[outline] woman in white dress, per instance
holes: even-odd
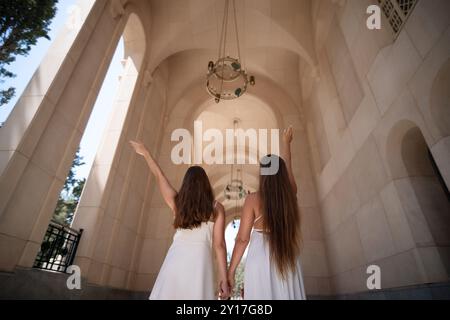
[[[262,162],[261,167],[268,167],[274,161],[278,160],[279,168],[275,175],[260,175],[259,191],[246,197],[242,213],[240,227],[235,244],[230,265],[228,279],[230,286],[234,288],[235,272],[249,243],[250,244],[245,264],[244,283],[244,300],[302,300],[306,299],[303,282],[300,260],[300,245],[301,241],[300,228],[300,217],[296,194],[297,188],[292,172],[290,147],[293,137],[292,127],[283,132],[282,158],[272,155],[265,157]]]
[[[214,200],[214,194],[208,178],[202,167],[189,167],[184,177],[182,185],[179,191],[175,191],[158,165],[142,143],[131,141],[131,144],[137,153],[143,156],[155,178],[166,204],[171,208],[174,218],[174,226],[176,230],[173,241],[158,275],[149,299],[154,300],[210,300],[217,299],[214,281],[213,248],[215,252],[218,264],[218,290],[220,298],[227,298],[229,294],[229,287],[227,282],[226,259],[226,248],[224,235],[225,221],[224,207]]]

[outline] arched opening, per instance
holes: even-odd
[[[419,127],[411,121],[403,120],[393,127],[388,137],[387,151],[389,164],[403,209],[406,215],[413,238],[417,248],[434,250],[435,255],[423,255],[421,259],[425,265],[433,263],[441,264],[448,272],[449,268],[448,253],[448,247],[450,243],[450,203],[446,186],[441,179],[439,171],[423,135]],[[430,279],[438,281],[444,279],[437,279],[432,275],[428,275]]]
[[[236,215],[231,218],[231,220],[226,227],[225,232],[225,237],[227,249],[227,259],[228,263],[230,263],[235,242],[238,232],[240,224],[240,216]],[[243,257],[236,271],[235,285],[232,298],[234,300],[239,300],[243,299],[244,293],[244,274],[245,260],[248,252],[248,248],[244,253]]]
[[[448,196],[448,191],[444,182],[443,184],[441,176],[423,136],[418,127],[414,127],[406,131],[402,140],[401,149],[401,156],[413,189],[427,222],[434,240],[437,245],[446,245],[450,244],[450,204]]]
[[[65,188],[60,196],[53,218],[46,233],[40,250],[37,255],[34,267],[44,269],[65,272],[68,266],[74,262],[75,254],[89,256],[86,251],[86,246],[95,236],[94,231],[99,221],[93,218],[101,212],[103,198],[107,192],[107,183],[106,179],[113,171],[112,164],[119,145],[120,138],[135,91],[146,48],[146,41],[144,29],[139,17],[132,12],[128,17],[122,36],[117,44],[93,108],[89,115],[89,119],[81,140],[80,147],[74,162],[87,158],[87,164],[78,168],[73,166],[66,181],[65,187],[68,181],[76,179],[77,183],[72,183],[71,188]],[[102,246],[100,254],[104,256],[108,254],[107,248]],[[69,234],[79,234],[75,241],[68,241],[72,238]],[[71,206],[66,205],[71,202]]]

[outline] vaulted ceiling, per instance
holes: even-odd
[[[314,36],[312,21],[313,8],[311,0],[236,0],[237,26],[243,67],[252,75],[256,75],[256,86],[250,88],[246,95],[234,101],[217,105],[207,93],[205,87],[208,62],[217,60],[225,5],[225,0],[151,0],[148,7],[151,12],[151,30],[145,30],[147,42],[147,56],[150,72],[163,67],[168,77],[167,100],[169,118],[184,118],[184,126],[191,129],[194,120],[202,120],[205,127],[214,127],[222,130],[233,127],[233,119],[240,118],[242,128],[275,128],[284,126],[283,116],[301,116],[302,91],[301,89],[302,75],[315,69]],[[218,196],[222,194],[224,186],[229,179],[230,167],[223,166],[208,166],[207,170]],[[237,57],[237,48],[234,23],[230,12],[226,55]],[[245,182],[248,188],[256,190],[258,182],[258,169],[254,166],[244,166]],[[127,36],[132,39],[133,30]],[[227,207],[232,208],[231,202]]]

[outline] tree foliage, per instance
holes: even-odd
[[[244,283],[244,279],[245,261],[241,261],[236,270],[235,282],[235,286],[233,289],[233,298],[239,300],[243,298],[243,294],[245,295]]]
[[[6,78],[11,78],[15,76],[11,71],[7,70],[7,66],[16,60],[16,56],[21,55],[27,55],[31,49],[31,47],[37,43],[38,39],[43,37],[49,40],[48,32],[50,31],[49,26],[57,11],[56,6],[58,0],[22,0],[18,1],[4,0],[0,2],[0,84],[4,83]],[[6,104],[15,94],[15,88],[11,87],[6,89],[0,89],[0,106]]]
[[[70,226],[72,221],[84,187],[86,180],[85,178],[81,179],[76,179],[76,169],[84,164],[83,159],[79,154],[79,150],[78,150],[75,157],[70,171],[66,180],[62,191],[60,194],[54,214],[53,220],[64,225]]]

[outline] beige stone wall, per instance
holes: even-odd
[[[381,31],[370,31],[365,27],[366,9],[371,1],[347,1],[334,3],[327,1],[314,1],[313,14],[317,54],[321,79],[314,84],[309,96],[304,96],[306,114],[314,161],[333,288],[335,293],[348,293],[366,290],[366,266],[373,264],[381,266],[383,288],[396,287],[421,283],[445,281],[449,278],[449,256],[450,206],[432,168],[426,151],[429,147],[448,186],[449,181],[448,94],[448,67],[450,54],[449,1],[419,1],[403,30],[395,40],[385,19]]]

